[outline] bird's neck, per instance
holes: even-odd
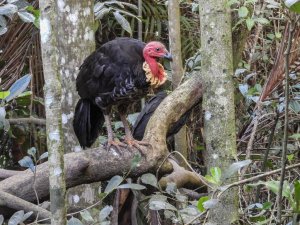
[[[157,60],[156,62],[155,58],[151,57],[148,55],[144,54],[144,58],[146,62],[147,62],[152,73],[154,77],[156,77],[160,80],[162,80],[164,75],[163,74],[161,70],[160,72],[160,67],[158,65]]]

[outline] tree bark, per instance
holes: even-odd
[[[201,30],[202,58],[201,66],[203,78],[205,82],[205,91],[203,97],[203,107],[205,111],[204,120],[204,133],[206,145],[205,158],[205,162],[208,168],[215,167],[220,167],[222,171],[235,161],[236,157],[235,115],[234,108],[234,88],[232,78],[233,74],[232,45],[231,20],[230,8],[225,7],[227,0],[199,0],[200,12]],[[237,190],[233,189],[226,193],[220,200],[216,208],[210,210],[208,224],[230,224],[238,219]]]
[[[182,60],[181,45],[180,22],[180,15],[179,0],[173,1],[168,1],[168,7],[169,39],[170,51],[172,55],[173,62],[171,62],[172,76],[172,85],[174,90],[179,85],[183,75],[184,71],[183,72]],[[188,153],[186,128],[184,125],[181,130],[175,135],[175,150],[179,152],[186,158],[188,157]],[[181,165],[184,165],[181,158],[178,159]]]
[[[59,49],[58,60],[59,73],[61,78],[62,90],[61,108],[62,110],[62,129],[64,137],[64,144],[65,152],[78,151],[81,149],[78,143],[78,141],[73,129],[73,120],[75,107],[79,97],[76,90],[76,79],[80,66],[88,55],[95,50],[95,45],[94,32],[93,28],[94,24],[93,1],[91,0],[82,1],[72,0],[61,0],[56,2],[56,13],[57,47]]]
[[[55,19],[56,19],[55,6],[55,1],[40,0],[40,8],[41,12],[40,25],[41,43],[44,77],[46,81],[44,89],[45,97],[46,125],[47,141],[47,145],[49,153],[49,169],[50,177],[46,176],[50,182],[46,181],[44,182],[50,186],[50,197],[52,218],[51,219],[51,224],[66,224],[66,218],[65,195],[66,192],[64,170],[64,162],[63,158],[64,152],[61,119],[61,84],[59,70],[57,61],[59,53],[57,46],[57,29]]]

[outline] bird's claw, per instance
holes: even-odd
[[[140,151],[142,155],[146,155],[146,151],[144,147],[147,146],[151,145],[150,144],[150,143],[142,141],[139,141],[132,138],[131,139],[125,138],[124,142],[128,144],[129,149],[133,149],[131,148],[134,147],[139,150],[139,153]]]
[[[121,147],[125,148],[126,147],[128,146],[126,144],[121,142],[117,140],[110,140],[112,141],[108,141],[106,145],[106,149],[109,150],[110,150],[111,147],[115,147],[118,152],[120,153],[122,152]]]

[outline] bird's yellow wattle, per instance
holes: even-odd
[[[146,62],[144,62],[143,65],[143,70],[145,71],[146,79],[147,77],[146,81],[150,83],[150,86],[154,88],[158,88],[160,86],[164,84],[167,79],[167,75],[165,71],[163,66],[159,63],[157,63],[157,64],[159,68],[159,72],[160,72],[162,76],[161,80],[159,77],[153,75],[153,73],[152,73],[148,63]]]

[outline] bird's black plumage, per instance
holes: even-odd
[[[167,98],[167,93],[163,91],[161,91],[147,101],[144,107],[138,116],[133,126],[132,132],[133,136],[136,140],[141,140],[143,139],[145,130],[149,120],[156,109],[165,98],[166,96]],[[182,115],[179,120],[172,124],[168,130],[167,133],[167,138],[171,137],[172,136],[178,132],[187,121],[190,115],[193,108],[192,106],[192,108]]]
[[[112,105],[118,105],[119,112],[122,114],[123,121],[127,106],[133,101],[137,100],[147,93],[149,85],[143,69],[143,64],[145,60],[143,54],[143,50],[146,45],[144,42],[130,38],[118,38],[104,44],[84,60],[76,80],[76,88],[81,99],[78,102],[75,110],[75,114],[73,122],[74,131],[82,147],[90,147],[96,139],[104,121],[110,126],[109,116]],[[108,137],[112,137],[111,127],[108,130],[111,135]],[[125,109],[125,112],[120,112],[121,109]]]

